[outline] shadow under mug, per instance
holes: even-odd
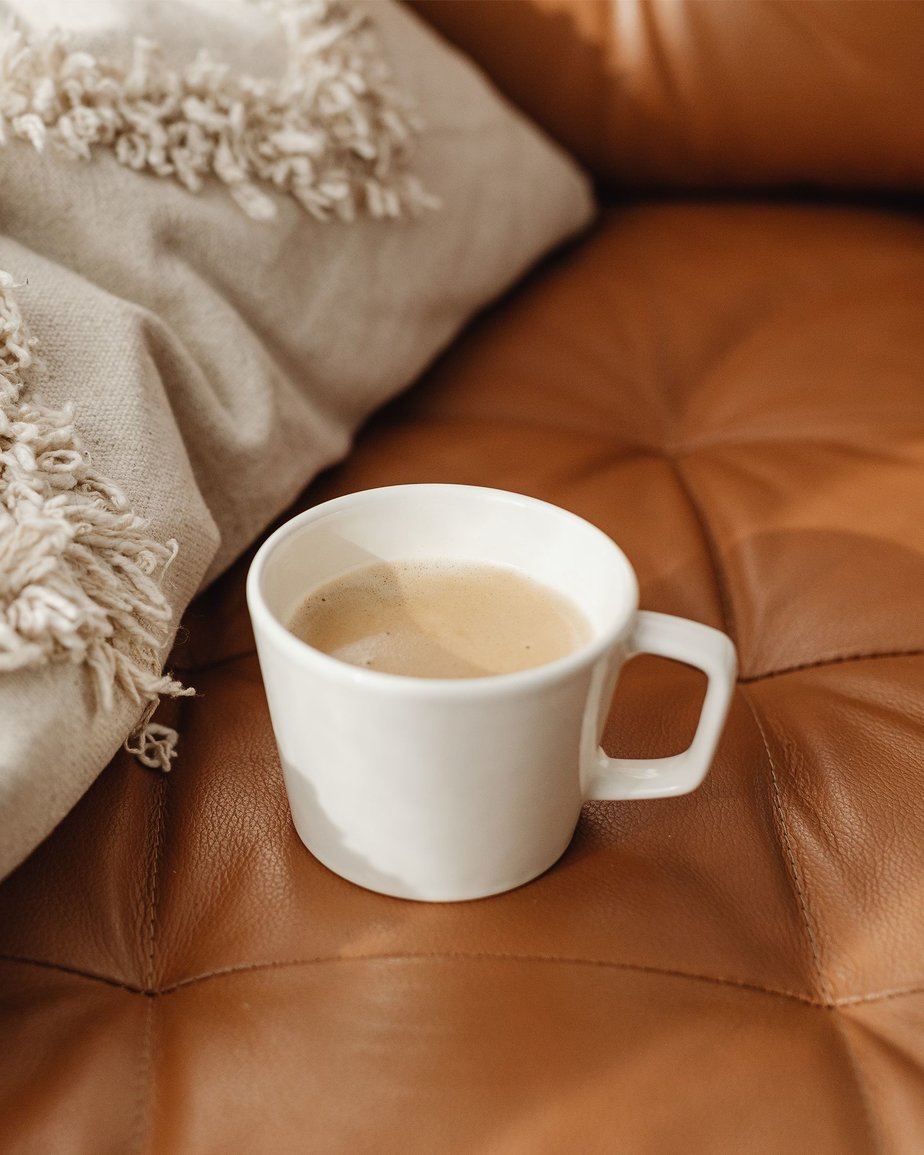
[[[638,610],[637,579],[625,555],[603,532],[577,516],[550,504],[506,491],[459,485],[415,484],[368,490],[340,497],[300,514],[276,530],[259,549],[248,574],[247,599],[295,828],[310,851],[334,872],[368,889],[403,898],[441,902],[475,899],[511,889],[542,874],[564,852],[574,832],[583,800],[659,798],[695,790],[706,774],[725,721],[736,677],[735,647],[722,632],[685,619]],[[426,679],[357,668],[314,649],[291,634],[285,625],[310,590],[363,564],[413,559],[479,562],[509,566],[566,596],[582,610],[592,628],[589,642],[558,660],[516,673],[468,679]],[[688,750],[670,758],[634,760],[608,758],[599,744],[620,669],[629,658],[641,652],[659,654],[704,670],[709,682],[695,736]]]

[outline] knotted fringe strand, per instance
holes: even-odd
[[[286,63],[279,80],[240,76],[203,50],[181,71],[166,66],[157,44],[138,37],[128,65],[103,60],[71,46],[65,33],[34,35],[11,26],[0,38],[0,147],[11,138],[30,142],[40,152],[50,142],[72,155],[89,161],[94,148],[110,148],[121,165],[173,179],[196,193],[210,174],[222,181],[243,211],[258,221],[274,218],[278,208],[269,190],[290,194],[306,212],[321,220],[352,220],[360,211],[375,218],[396,218],[438,205],[406,167],[412,138],[422,126],[408,99],[397,91],[367,18],[339,0],[265,0],[260,6],[275,23],[285,45]]]
[[[149,721],[161,696],[182,697],[195,692],[167,674],[159,673],[160,656],[168,640],[172,613],[161,586],[165,572],[176,556],[177,542],[158,543],[148,535],[148,523],[135,514],[121,489],[94,469],[76,433],[72,409],[51,409],[32,396],[29,379],[36,351],[14,297],[12,276],[0,270],[0,673],[65,661],[85,665],[92,676],[98,705],[107,711],[113,707],[115,687],[123,689],[139,706],[140,722],[125,746],[146,765],[168,771],[176,752],[177,732]]]

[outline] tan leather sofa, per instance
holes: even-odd
[[[669,801],[588,805],[570,850],[545,876],[510,894],[462,905],[413,904],[368,893],[327,872],[300,844],[291,826],[242,593],[246,557],[195,604],[174,658],[202,693],[177,707],[183,754],[168,777],[119,756],[56,831],[0,889],[0,1151],[19,1154],[537,1155],[541,1153],[907,1155],[924,1151],[924,225],[916,196],[924,174],[924,11],[919,3],[427,2],[423,14],[482,62],[510,95],[596,171],[606,203],[596,227],[483,316],[416,387],[373,420],[344,464],[312,485],[296,508],[357,488],[412,481],[484,483],[537,495],[587,516],[622,544],[641,576],[642,604],[725,628],[740,648],[740,685],[713,770],[697,793]],[[611,754],[671,754],[689,741],[702,690],[699,674],[659,659],[638,659],[624,673],[604,742]]]

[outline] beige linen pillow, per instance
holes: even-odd
[[[282,7],[290,19],[323,22],[319,40],[301,42],[307,55],[330,52],[330,21],[338,22],[340,53],[324,83],[331,133],[326,142],[277,117],[272,145],[250,142],[253,171],[242,176],[241,155],[213,150],[209,167],[194,170],[201,134],[184,153],[149,155],[157,131],[143,125],[122,146],[115,123],[75,110],[90,74],[105,87],[115,75],[140,90],[138,34],[161,46],[163,64],[182,71],[203,45],[228,68],[220,85],[248,76],[275,79],[284,71],[286,42],[264,10],[238,0],[172,0],[141,6],[126,0],[5,0],[0,14],[16,14],[25,43],[56,23],[71,29],[70,46],[25,59],[0,37],[0,268],[11,275],[0,287],[0,872],[11,870],[63,817],[134,728],[155,694],[179,689],[159,675],[179,619],[190,598],[229,564],[321,468],[348,452],[352,431],[373,408],[414,380],[474,312],[505,289],[543,252],[587,223],[593,209],[586,179],[567,159],[492,91],[477,71],[392,0],[378,0],[368,8],[397,91],[408,93],[426,121],[408,164],[400,159],[411,116],[354,51],[351,10],[304,0]],[[56,84],[23,86],[22,76],[58,60]],[[286,156],[307,156],[297,204]],[[145,747],[149,762],[169,765],[170,736]],[[199,103],[182,105],[208,136],[210,111]],[[325,168],[324,147],[344,139],[338,162]],[[378,102],[361,86],[371,78],[385,95]],[[441,204],[430,209],[423,188]]]

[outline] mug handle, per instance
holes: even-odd
[[[726,719],[737,675],[737,660],[734,644],[724,633],[703,624],[679,617],[641,610],[626,644],[626,659],[644,653],[667,657],[701,669],[708,676],[708,685],[694,738],[687,750],[674,756],[652,759],[610,759],[598,745],[595,765],[591,766],[585,796],[586,800],[618,800],[676,796],[690,792],[700,785],[710,765]]]

